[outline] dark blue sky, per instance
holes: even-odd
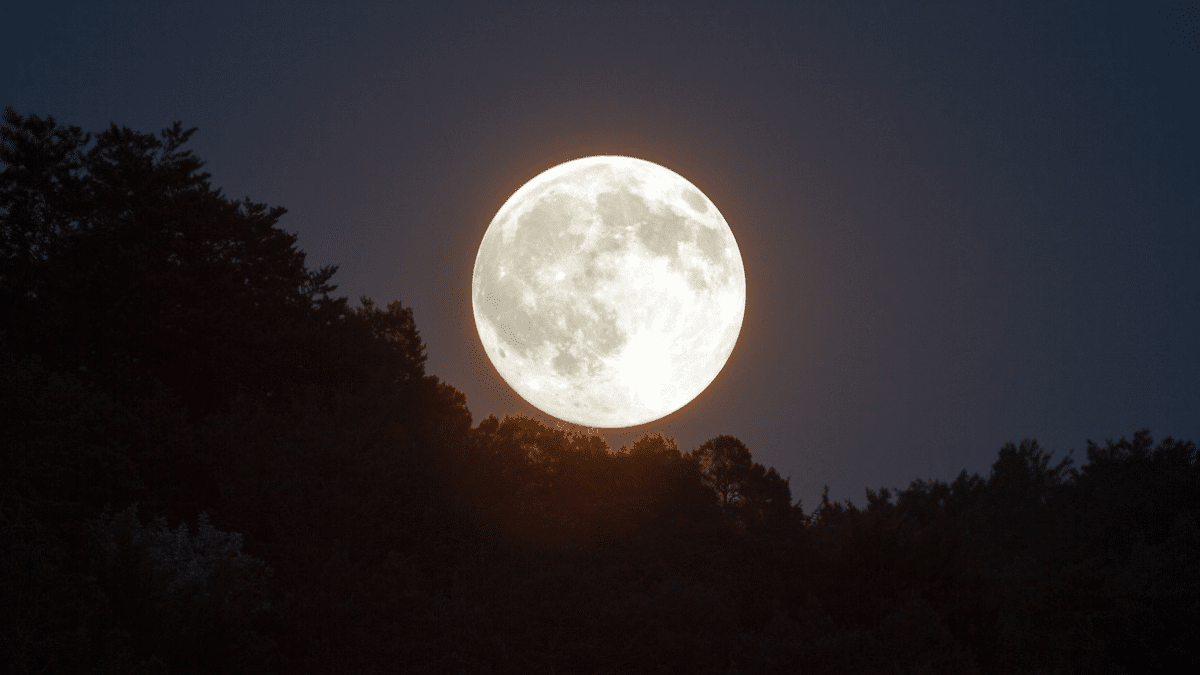
[[[952,479],[962,468],[985,473],[1003,442],[1032,437],[1059,454],[1149,427],[1155,435],[1200,439],[1200,16],[1194,3],[739,2],[275,3],[9,3],[0,10],[0,104],[97,131],[111,123],[154,132],[177,120],[200,129],[190,145],[227,194],[289,208],[280,225],[298,234],[311,266],[337,263],[339,294],[411,305],[429,351],[427,369],[464,392],[476,420],[529,408],[496,375],[480,348],[469,306],[469,281],[477,246],[494,212],[523,182],[556,163],[591,154],[625,154],[657,162],[687,177],[717,203],[739,241],[747,273],[748,299],[742,335],[722,374],[696,401],[660,422],[607,438],[615,446],[646,429],[663,429],[687,451],[716,434],[735,434],[761,462],[778,468],[810,511],[826,483],[833,498],[862,501],[864,487],[904,487],[914,478]]]

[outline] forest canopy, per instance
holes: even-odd
[[[186,146],[195,131],[177,123],[152,135],[113,125],[94,134],[7,108],[0,131],[0,422],[5,440],[0,463],[0,649],[12,672],[192,672],[731,673],[735,672],[1116,673],[1200,665],[1191,641],[1199,630],[1200,481],[1194,443],[1139,431],[1131,440],[1087,442],[1085,464],[1058,458],[1030,438],[1001,446],[989,473],[866,490],[863,505],[823,498],[808,514],[792,498],[789,482],[730,434],[689,449],[658,433],[613,450],[602,436],[568,433],[519,414],[474,421],[462,393],[425,371],[426,351],[410,307],[333,297],[335,266],[310,270],[294,236],[279,227],[286,209],[225,197]]]

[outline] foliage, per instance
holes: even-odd
[[[782,479],[775,469],[753,462],[749,449],[737,438],[724,434],[705,442],[690,454],[699,468],[703,483],[715,493],[724,512],[745,528],[786,521],[793,514],[791,494],[787,479]]]
[[[185,522],[172,530],[164,517],[156,517],[148,527],[142,524],[137,513],[137,505],[132,505],[116,515],[106,512],[86,524],[94,562],[104,567],[113,567],[123,547],[143,547],[156,595],[165,601],[194,597],[203,600],[214,594],[220,573],[227,572],[237,577],[236,584],[254,596],[250,612],[257,613],[269,609],[270,603],[265,596],[265,587],[262,581],[272,573],[263,561],[242,552],[242,534],[221,532],[211,525],[207,514],[200,514],[194,536]],[[217,600],[226,604],[233,601],[234,589],[225,589],[225,594]]]
[[[183,420],[165,401],[152,399],[132,406],[120,404],[69,375],[50,374],[36,362],[0,357],[0,425],[9,433],[0,470],[0,589],[7,620],[0,642],[13,672],[60,672],[92,667],[126,670],[136,667],[169,667],[186,672],[206,665],[234,672],[260,664],[271,641],[259,632],[267,605],[266,567],[240,550],[240,535],[216,531],[204,516],[194,537],[183,523],[172,531],[161,516],[148,528],[141,525],[132,506],[111,517],[106,505],[144,498],[166,512],[188,512],[198,498],[183,483],[186,460],[175,467],[169,453],[188,444],[175,430],[161,428]]]
[[[344,303],[328,299],[334,266],[311,272],[304,267],[304,254],[295,248],[296,237],[274,227],[286,209],[226,199],[200,170],[204,164],[182,148],[195,131],[177,123],[156,137],[113,125],[93,137],[74,127],[57,127],[54,118],[22,117],[8,107],[0,134],[0,161],[7,165],[0,179],[0,311],[11,347],[19,354],[38,353],[51,367],[75,371],[81,366],[94,376],[129,385],[152,378],[164,382],[191,408],[203,412],[217,409],[240,387],[254,388],[265,394],[282,394],[281,379],[319,381],[323,374],[313,361],[325,341],[304,331],[345,312]]]
[[[193,131],[176,124],[155,137],[114,126],[95,135],[8,109],[0,137],[0,458],[0,659],[11,672],[383,672],[594,673],[1113,673],[1198,665],[1191,644],[1200,610],[1195,554],[1200,548],[1200,484],[1194,443],[1166,438],[1155,446],[1147,429],[1102,447],[1088,440],[1086,464],[1054,458],[1033,439],[1002,446],[987,477],[962,472],[952,482],[916,480],[905,489],[866,489],[864,506],[823,498],[808,515],[792,500],[788,479],[758,462],[740,439],[723,434],[689,450],[655,432],[613,451],[602,436],[567,433],[520,415],[474,421],[463,394],[425,371],[426,353],[411,307],[331,298],[333,267],[309,271],[294,236],[276,227],[284,209],[223,198],[185,146]]]

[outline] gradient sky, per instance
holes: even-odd
[[[747,272],[747,309],[740,339],[722,374],[694,403],[658,422],[607,437],[614,447],[647,430],[662,429],[687,451],[719,433],[738,436],[761,463],[779,468],[809,512],[828,483],[831,497],[863,503],[864,487],[903,487],[916,478],[952,479],[963,468],[986,474],[1001,444],[1032,437],[1060,455],[1149,426],[1155,437],[1200,438],[1200,15],[1194,3],[1004,2],[750,2],[318,3],[150,2],[8,3],[0,11],[0,104],[96,132],[111,123],[153,133],[177,120],[200,129],[189,144],[227,196],[287,207],[280,226],[298,234],[311,266],[338,263],[338,294],[410,305],[428,348],[427,370],[464,392],[475,419],[531,409],[500,380],[483,353],[471,316],[469,283],[478,245],[495,210],[523,183],[554,164],[592,154],[627,154],[665,165],[695,183],[722,211],[738,240]]]

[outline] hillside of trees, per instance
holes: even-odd
[[[567,433],[520,415],[474,421],[461,392],[425,371],[425,348],[409,307],[333,297],[335,267],[309,270],[293,235],[277,227],[285,209],[225,198],[185,145],[194,131],[178,123],[156,135],[113,126],[94,134],[8,108],[0,132],[0,665],[9,673],[714,673],[1136,673],[1199,668],[1200,474],[1195,443],[1138,432],[1131,440],[1087,442],[1086,462],[1056,461],[1032,439],[1002,446],[989,473],[866,491],[861,505],[824,500],[806,513],[776,470],[757,463],[743,442],[723,434],[691,450],[655,433],[614,450],[602,437]]]

